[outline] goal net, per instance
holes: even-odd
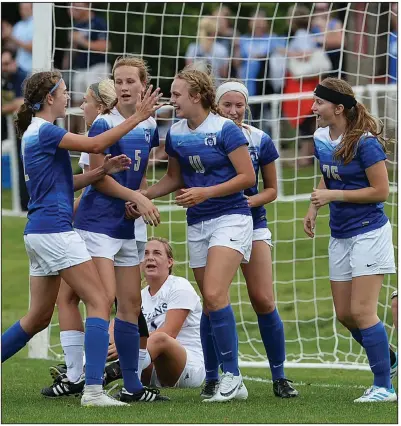
[[[396,30],[397,10],[389,3],[154,3],[129,2],[125,3],[43,3],[34,5],[34,19],[41,19],[34,40],[34,69],[54,67],[61,70],[72,96],[67,118],[61,125],[71,129],[82,127],[83,119],[78,107],[87,85],[96,81],[109,72],[114,61],[119,55],[132,54],[145,58],[149,65],[153,84],[161,87],[167,97],[174,75],[188,63],[195,60],[208,63],[218,83],[228,76],[243,79],[249,88],[252,115],[249,121],[270,134],[280,154],[280,159],[276,161],[279,184],[278,199],[267,207],[269,228],[272,232],[274,247],[272,252],[275,300],[285,328],[287,360],[289,366],[367,368],[367,361],[362,348],[351,339],[350,334],[336,319],[331,296],[328,272],[328,207],[320,209],[314,240],[304,235],[302,220],[307,211],[310,193],[320,180],[320,172],[313,158],[312,135],[316,125],[310,109],[313,90],[320,78],[328,74],[346,78],[354,88],[357,98],[383,121],[385,136],[396,137],[396,79],[392,72],[397,53],[393,43]],[[231,301],[234,308],[238,327],[241,365],[258,366],[266,365],[266,356],[259,333],[256,316],[249,301],[243,277],[239,272],[231,290]],[[188,278],[195,285],[193,275],[188,265],[185,212],[175,207],[173,197],[169,196],[155,202],[162,212],[163,224],[156,229],[148,229],[148,234],[167,237],[172,243],[176,258],[175,273]],[[30,357],[62,357],[56,311],[51,326],[30,343]],[[385,207],[393,227],[395,246],[397,241],[397,144],[391,143],[387,165],[391,186],[391,193]],[[391,344],[396,345],[396,334],[392,325],[390,294],[397,286],[396,275],[385,278],[380,298],[379,315],[385,324]],[[165,173],[166,157],[162,149],[155,152],[148,171],[148,181],[151,185]],[[157,115],[160,135],[165,135],[173,119],[173,111],[167,107]],[[91,43],[86,42],[89,33],[92,39]]]

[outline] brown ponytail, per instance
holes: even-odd
[[[355,106],[349,109],[344,107],[344,112],[347,122],[347,126],[343,137],[334,154],[334,158],[346,165],[351,162],[355,155],[359,140],[365,133],[370,132],[376,138],[382,146],[385,153],[388,152],[386,147],[387,141],[382,135],[383,131],[383,123],[375,118],[362,103],[357,102]],[[355,97],[352,87],[348,83],[343,80],[329,77],[323,80],[320,84],[323,86],[341,93]]]
[[[49,72],[40,72],[34,74],[25,80],[23,84],[24,104],[19,109],[16,114],[16,117],[14,121],[18,137],[21,137],[31,123],[32,117],[34,117],[36,112],[42,109],[47,95],[54,86],[62,77],[61,73],[58,71],[53,71]]]

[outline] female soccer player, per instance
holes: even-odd
[[[155,120],[150,116],[109,148],[105,153],[124,153],[133,160],[130,170],[112,176],[107,176],[101,181],[93,185],[83,195],[77,210],[74,224],[77,231],[85,241],[87,248],[95,263],[104,286],[110,297],[116,296],[118,303],[114,329],[114,337],[124,380],[124,387],[121,393],[121,401],[128,402],[144,401],[149,402],[165,399],[159,395],[157,390],[147,389],[142,386],[137,374],[139,349],[138,317],[141,305],[139,260],[135,236],[134,221],[125,218],[125,201],[132,201],[132,194],[137,193],[146,171],[150,151],[159,141]],[[90,137],[103,133],[128,119],[136,111],[136,99],[144,94],[149,79],[146,65],[143,60],[133,57],[121,57],[115,61],[112,72],[117,98],[117,105],[109,113],[97,117],[89,131]],[[90,169],[96,167],[103,162],[104,154],[90,156]],[[156,208],[153,217],[145,218],[145,222],[156,225],[161,221]]]
[[[142,268],[147,286],[142,291],[142,308],[150,334],[147,340],[147,347],[148,355],[146,365],[147,369],[143,372],[142,381],[158,387],[165,387],[192,388],[201,386],[205,376],[205,370],[200,337],[200,321],[202,310],[200,299],[190,283],[185,279],[171,274],[174,262],[172,247],[165,238],[151,237],[145,246],[145,254]],[[106,367],[106,373],[111,366],[118,370],[117,362]]]
[[[78,307],[80,299],[70,286],[61,280],[57,303],[61,344],[65,358],[65,366],[50,366],[50,373],[55,380],[51,386],[42,389],[41,393],[47,397],[59,397],[81,393],[84,385],[83,366],[84,342],[84,329],[80,312]],[[106,79],[89,86],[83,100],[81,107],[86,125],[89,129],[98,115],[109,112],[114,106],[116,102],[116,95],[113,80]],[[94,183],[105,176],[95,170],[89,171],[89,153],[82,152],[79,163],[86,177],[97,173],[98,177],[94,177],[90,183]],[[112,169],[105,174],[113,174],[129,168],[129,166],[122,169]],[[74,211],[77,209],[81,196],[74,203]],[[109,164],[120,157],[114,157],[105,164],[109,168]],[[78,179],[79,175],[74,175],[74,180]],[[127,158],[123,153],[122,157]]]
[[[277,193],[277,176],[274,162],[279,156],[272,140],[266,133],[252,126],[242,124],[248,104],[248,91],[245,85],[238,80],[230,80],[219,86],[216,93],[216,102],[223,113],[237,123],[242,125],[242,130],[249,143],[248,148],[257,177],[261,170],[264,186],[263,192],[258,193],[258,183],[244,192],[247,197],[253,220],[252,252],[249,263],[242,263],[241,267],[246,281],[249,297],[257,316],[261,335],[269,361],[273,383],[273,391],[276,396],[284,398],[295,397],[298,393],[284,376],[285,341],[283,324],[274,303],[271,251],[271,233],[267,226],[265,204],[269,203],[276,199]],[[214,361],[214,365],[206,365],[208,376],[202,395],[206,397],[213,394],[218,380],[218,363],[212,354],[209,361]],[[210,335],[210,341],[204,342],[207,346],[211,345],[210,351],[213,351],[213,343]],[[203,323],[207,323],[207,317],[203,316]]]
[[[374,383],[356,402],[374,402],[393,401],[397,399],[390,380],[390,361],[387,335],[384,327],[377,315],[377,306],[380,291],[385,273],[395,273],[395,269],[391,226],[383,210],[383,202],[387,199],[389,192],[388,176],[385,163],[386,157],[385,141],[381,135],[382,130],[374,118],[363,105],[356,101],[352,88],[347,82],[334,78],[326,78],[315,90],[313,109],[319,127],[314,134],[315,154],[320,163],[320,168],[323,175],[318,186],[311,195],[311,204],[304,220],[304,230],[309,237],[313,238],[316,219],[319,207],[329,204],[331,236],[329,246],[329,272],[332,292],[337,318],[351,333],[355,340],[364,347],[374,376]]]
[[[211,78],[201,71],[185,69],[176,75],[171,87],[171,100],[180,121],[172,126],[166,137],[166,151],[169,157],[167,174],[144,193],[151,199],[165,195],[183,187],[182,194],[176,197],[177,204],[187,208],[188,236],[188,244],[191,267],[203,296],[205,315],[209,315],[211,326],[221,358],[223,374],[217,391],[213,397],[204,401],[218,402],[227,401],[235,398],[243,386],[242,379],[238,366],[237,334],[234,314],[229,301],[229,287],[242,260],[249,261],[252,239],[252,217],[243,190],[255,185],[255,175],[250,156],[247,149],[247,141],[239,127],[230,120],[217,114],[217,107],[215,103],[215,92]],[[202,339],[206,330],[202,326],[201,331]]]
[[[87,365],[85,390],[80,404],[87,406],[94,405],[100,406],[123,405],[103,393],[102,386],[103,371],[107,355],[108,339],[108,319],[112,301],[104,290],[97,270],[81,238],[72,228],[73,200],[74,186],[70,159],[68,150],[83,151],[98,153],[106,149],[157,110],[158,89],[152,94],[148,91],[142,103],[138,101],[135,114],[119,126],[93,138],[72,134],[52,124],[58,117],[64,117],[68,98],[67,89],[60,72],[41,72],[32,75],[26,82],[24,88],[24,103],[18,111],[16,122],[18,134],[22,136],[22,148],[25,179],[30,197],[28,208],[28,222],[25,229],[24,238],[30,264],[30,279],[31,301],[29,312],[2,335],[2,363],[25,346],[31,337],[48,326],[52,316],[60,284],[60,276],[68,283],[85,303],[88,315],[85,330],[85,344]],[[130,201],[137,203],[138,209],[147,217],[154,216],[154,209],[145,198],[133,193]]]

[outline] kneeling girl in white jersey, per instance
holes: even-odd
[[[107,176],[101,181],[91,186],[83,195],[75,216],[75,228],[84,240],[98,270],[103,283],[111,298],[117,297],[118,302],[114,328],[114,337],[123,375],[124,385],[121,395],[121,400],[127,402],[144,401],[148,402],[163,399],[157,392],[143,387],[137,375],[139,350],[138,317],[140,313],[140,276],[138,251],[136,242],[134,221],[125,218],[125,203],[132,200],[132,194],[137,194],[146,172],[150,150],[159,144],[158,131],[153,117],[148,117],[108,149],[104,154],[92,155],[90,159],[90,168],[95,167],[102,162],[105,154],[125,154],[133,160],[130,169],[113,176]],[[133,57],[121,57],[116,60],[112,71],[117,98],[116,106],[107,114],[98,116],[90,128],[89,135],[100,134],[126,120],[136,110],[136,100],[145,93],[149,79],[147,67],[143,60]],[[154,206],[151,214],[144,216],[145,221],[153,225],[160,223],[160,215]]]
[[[59,72],[40,72],[32,75],[26,82],[24,88],[25,103],[18,111],[16,122],[18,132],[22,137],[22,150],[25,178],[30,198],[28,209],[28,222],[25,229],[24,238],[30,264],[30,278],[31,300],[29,313],[2,334],[2,363],[25,346],[32,336],[48,326],[52,316],[60,284],[60,276],[67,282],[85,303],[88,315],[85,330],[85,346],[87,363],[85,388],[81,403],[85,405],[124,405],[104,394],[102,388],[103,371],[106,359],[108,343],[108,321],[112,299],[108,298],[102,284],[97,270],[81,238],[72,228],[74,184],[70,159],[68,150],[92,152],[97,153],[106,149],[155,111],[158,98],[158,90],[152,94],[148,92],[142,103],[138,102],[136,113],[119,126],[93,138],[72,134],[52,124],[57,118],[65,116],[66,106],[69,98],[66,86]],[[140,204],[142,212],[148,212],[148,203],[138,194],[133,194],[131,201]]]
[[[255,185],[255,174],[247,148],[248,142],[239,127],[230,120],[217,114],[217,107],[215,103],[215,92],[211,78],[206,74],[197,70],[185,69],[176,75],[171,87],[171,101],[174,105],[177,117],[181,120],[173,125],[167,135],[165,148],[169,158],[167,174],[146,192],[147,196],[152,199],[182,188],[182,194],[176,197],[177,204],[187,208],[188,236],[188,246],[191,266],[203,297],[204,305],[204,315],[209,317],[208,328],[201,328],[201,340],[206,332],[214,334],[218,350],[221,356],[223,374],[216,393],[213,397],[204,401],[221,402],[236,398],[241,388],[244,388],[238,365],[238,339],[234,314],[229,301],[229,288],[242,260],[249,261],[252,242],[252,216],[243,190]]]
[[[248,92],[246,87],[240,80],[230,80],[219,86],[216,93],[216,101],[221,111],[234,121],[242,124],[242,131],[249,142],[248,148],[257,177],[261,171],[264,187],[262,192],[258,193],[258,182],[252,187],[244,191],[248,199],[248,204],[251,209],[253,224],[252,250],[249,263],[242,263],[241,267],[245,278],[251,303],[257,315],[260,332],[269,362],[273,383],[274,394],[279,397],[286,398],[297,396],[298,392],[294,389],[284,375],[285,345],[284,327],[274,302],[271,250],[271,233],[267,226],[266,212],[264,205],[273,201],[277,195],[277,181],[276,170],[274,161],[279,157],[278,153],[270,136],[255,127],[243,124],[246,109],[248,105]],[[209,376],[211,380],[216,380],[218,376],[218,363],[214,360],[214,367],[207,365],[207,371],[214,372]],[[207,380],[204,391],[205,396],[214,388],[213,383]],[[206,343],[213,349],[212,341]],[[210,359],[216,360],[211,354]]]
[[[200,320],[202,312],[202,308],[199,297],[188,280],[171,274],[174,261],[172,249],[167,240],[163,238],[152,237],[146,245],[143,267],[143,272],[147,285],[142,291],[142,311],[146,320],[150,336],[147,341],[147,348],[153,365],[148,370],[150,374],[149,381],[152,386],[163,387],[163,386],[184,388],[199,387],[205,378],[205,370],[200,337]],[[142,373],[144,383],[149,382],[144,377],[146,373]]]
[[[374,384],[356,402],[371,402],[396,401],[396,396],[390,380],[390,360],[387,334],[383,324],[377,316],[377,308],[379,295],[385,274],[395,273],[395,268],[391,226],[385,214],[383,204],[389,195],[389,181],[385,163],[386,157],[385,141],[381,135],[382,130],[372,115],[366,110],[365,106],[356,101],[352,87],[345,81],[334,78],[326,78],[315,90],[313,109],[319,127],[314,134],[315,154],[320,163],[320,169],[323,175],[318,186],[311,195],[311,204],[304,220],[304,231],[313,239],[315,222],[319,208],[329,203],[331,236],[329,246],[329,273],[334,304],[338,320],[349,329],[354,339],[364,347],[374,376]]]

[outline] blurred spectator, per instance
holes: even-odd
[[[28,73],[32,71],[32,51],[33,29],[32,3],[19,3],[19,12],[21,19],[20,21],[16,23],[14,27],[8,21],[2,21],[2,42],[9,47],[15,45],[17,49],[16,61],[19,68]]]
[[[342,39],[344,36],[343,24],[338,18],[333,17],[330,9],[331,3],[315,3],[314,11],[313,12],[314,18],[312,19],[311,30],[312,33],[317,35],[317,42],[327,53],[332,65],[332,72],[327,75],[331,76],[338,77],[339,73],[341,55]],[[344,69],[344,60],[342,64],[342,69]]]
[[[3,140],[8,138],[7,129],[7,125],[5,115],[12,114],[17,111],[24,101],[22,88],[23,82],[27,75],[28,74],[17,65],[16,54],[14,51],[7,49],[3,49],[1,59],[2,75],[1,73],[2,83],[2,97],[1,95],[2,103],[1,110],[2,120],[1,139]]]
[[[397,49],[398,27],[398,3],[391,3],[391,30],[389,38],[389,60],[388,69],[389,79],[389,83],[396,84],[397,82],[397,66],[398,58]]]
[[[229,69],[228,73],[230,78],[235,78],[238,74],[238,70],[240,63],[239,58],[235,58],[235,52],[239,51],[239,32],[234,30],[234,29],[231,25],[231,19],[227,17],[232,16],[232,13],[228,7],[220,5],[220,7],[212,12],[212,15],[217,18],[217,36],[216,41],[222,44],[226,47],[228,54],[231,59],[231,63],[229,65]]]
[[[191,43],[188,47],[186,54],[186,65],[199,62],[205,62],[210,68],[215,80],[216,85],[219,85],[228,75],[229,53],[226,47],[220,42],[216,41],[217,31],[217,20],[212,18],[205,18],[200,19],[198,37],[196,42]]]
[[[15,50],[3,49],[1,59],[2,75],[2,96],[1,119],[1,137],[2,141],[16,136],[8,134],[8,129],[6,116],[15,113],[24,102],[23,93],[23,80],[27,77],[27,73],[17,66]],[[21,140],[16,140],[18,159],[18,176],[19,182],[20,204],[22,210],[26,212],[29,199],[25,182],[23,166],[21,156]]]
[[[239,48],[239,52],[235,56],[242,58],[240,69],[239,76],[246,86],[250,96],[259,95],[258,89],[257,78],[261,71],[262,65],[265,64],[266,58],[272,54],[277,48],[285,46],[285,39],[269,31],[269,24],[266,18],[264,11],[259,11],[254,18],[249,20],[249,27],[250,33],[240,37]]]
[[[106,52],[112,47],[107,39],[107,22],[102,18],[97,16],[90,8],[91,3],[72,3],[69,10],[73,23],[73,29],[70,35],[70,45],[73,50],[66,51],[63,61],[63,69],[68,70],[71,66],[72,78],[72,96],[73,104],[76,105],[82,101],[82,98],[88,86],[93,83],[109,76],[111,71],[111,67],[107,60]]]
[[[323,72],[330,70],[331,63],[325,52],[317,46],[316,39],[309,31],[310,21],[310,10],[305,6],[299,5],[289,7],[288,14],[291,20],[291,33],[288,45],[286,49],[280,49],[280,53],[287,56],[287,72],[284,85],[283,93],[299,93],[313,91],[319,82],[320,76]],[[316,127],[316,120],[312,113],[311,108],[313,103],[313,99],[304,99],[300,100],[283,101],[282,105],[282,109],[292,127],[299,130],[299,139],[298,166],[305,166],[313,163],[313,141],[312,137]]]

